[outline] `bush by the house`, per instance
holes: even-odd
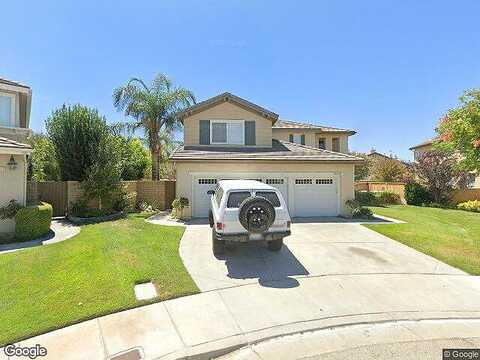
[[[13,219],[18,211],[23,207],[15,200],[13,199],[9,201],[9,202],[6,206],[2,207],[0,207],[0,219],[4,220],[9,219]]]
[[[346,204],[346,206],[350,208],[351,212],[353,218],[371,218],[373,215],[372,211],[368,208],[362,206],[358,200],[347,200],[345,204]]]
[[[173,217],[178,218],[182,216],[182,213],[184,208],[189,206],[189,201],[188,199],[184,197],[180,197],[173,200],[172,205],[172,210],[173,208],[172,215]]]
[[[45,235],[49,232],[53,213],[52,205],[42,202],[37,204],[27,206],[18,210],[15,216],[15,239],[21,241],[26,241],[35,239]]]
[[[431,202],[431,197],[427,187],[420,184],[416,182],[408,182],[405,186],[404,194],[407,204],[412,205],[420,206],[428,204]]]
[[[476,212],[480,212],[480,200],[472,200],[468,201],[457,204],[457,208],[461,210]]]

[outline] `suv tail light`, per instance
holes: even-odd
[[[287,228],[290,228],[291,224],[291,221],[287,221]]]
[[[224,224],[220,222],[217,222],[216,225],[217,230],[223,230],[224,228]]]

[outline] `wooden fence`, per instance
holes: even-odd
[[[27,182],[27,201],[34,201],[38,200],[47,202],[51,204],[53,208],[54,216],[65,216],[69,211],[72,205],[82,197],[83,192],[79,182],[75,181],[70,181],[58,182],[49,181],[45,182]],[[126,181],[122,182],[126,187],[128,193],[136,193],[136,203],[146,202],[162,210],[169,209],[175,196],[175,181],[170,180],[148,181],[141,180],[139,181]],[[91,206],[96,206],[93,202]]]
[[[398,194],[402,203],[404,204],[406,203],[404,195],[405,183],[399,182],[385,182],[363,181],[356,181],[354,185],[356,191],[384,192],[385,191],[392,192]]]
[[[474,188],[470,189],[467,189],[454,191],[451,196],[450,199],[451,203],[456,204],[467,201],[472,200],[479,200],[480,202],[480,188]]]

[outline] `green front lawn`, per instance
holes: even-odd
[[[463,270],[473,275],[480,275],[480,213],[476,213],[457,210],[398,205],[387,207],[371,207],[372,211],[377,214],[405,221],[407,224],[398,224],[378,225],[370,224],[365,226],[380,233],[438,259],[448,264]]]
[[[125,219],[97,224],[83,226],[79,235],[60,243],[0,255],[0,345],[32,336],[87,319],[145,304],[147,302],[137,302],[134,295],[134,284],[154,280],[161,300],[196,293],[198,289],[183,265],[178,252],[179,241],[184,231],[182,227],[168,227],[150,224],[144,221],[145,215],[134,214]]]

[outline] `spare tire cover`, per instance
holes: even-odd
[[[275,211],[274,207],[270,201],[262,197],[249,197],[240,204],[239,211],[239,220],[242,226],[248,231],[252,233],[262,233],[268,230],[275,220]]]

